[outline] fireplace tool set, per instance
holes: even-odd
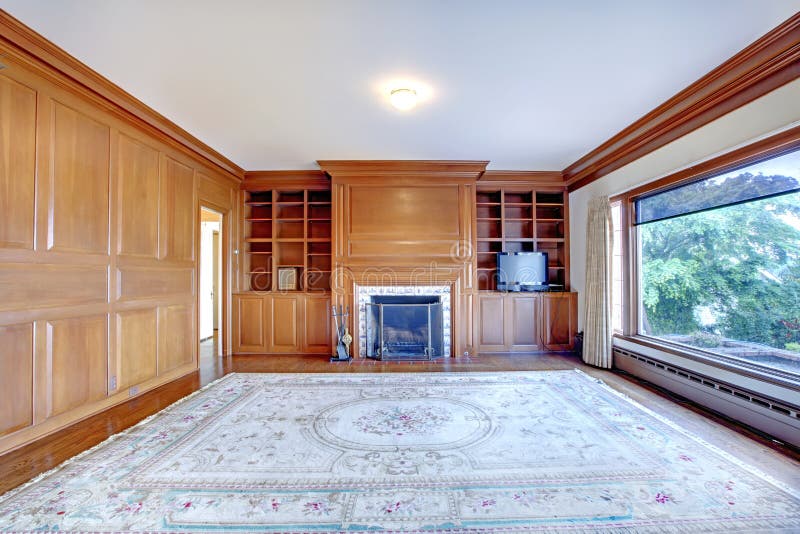
[[[349,331],[347,325],[347,319],[349,316],[349,305],[344,309],[341,304],[338,307],[338,314],[336,305],[332,305],[332,314],[336,329],[337,339],[336,354],[330,360],[331,362],[348,361],[352,359],[350,355],[350,346],[353,340],[352,336]]]

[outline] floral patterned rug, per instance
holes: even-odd
[[[0,497],[0,531],[238,531],[298,532],[383,531],[424,532],[800,532],[800,491],[779,484],[579,371],[442,374],[232,374],[22,487]]]

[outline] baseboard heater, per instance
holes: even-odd
[[[615,347],[613,351],[614,355],[614,366],[700,404],[770,435],[783,442],[800,447],[800,408],[720,380],[628,350]]]

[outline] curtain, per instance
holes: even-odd
[[[612,302],[611,298],[613,234],[610,203],[607,196],[601,196],[590,200],[588,209],[586,247],[586,268],[583,354],[583,361],[588,364],[604,368],[612,368]]]

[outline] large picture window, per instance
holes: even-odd
[[[638,241],[639,333],[749,364],[800,375],[800,150],[735,170],[638,198],[635,202],[636,233]]]

